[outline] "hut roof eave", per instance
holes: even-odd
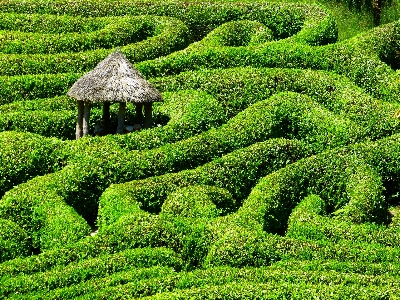
[[[67,95],[81,101],[92,102],[128,102],[138,104],[163,101],[162,97],[158,90],[140,74],[121,52],[114,52],[101,62],[94,69],[83,76],[72,86]]]

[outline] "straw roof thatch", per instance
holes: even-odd
[[[140,103],[159,102],[163,100],[157,89],[140,74],[120,51],[111,54],[101,62],[91,71],[82,77],[72,86],[67,95],[76,99],[88,102],[129,102],[138,104]]]

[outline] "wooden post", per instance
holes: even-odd
[[[119,110],[118,115],[118,122],[117,133],[119,134],[123,133],[124,127],[124,121],[126,106],[126,102],[120,102]]]
[[[152,125],[152,102],[148,103],[145,103],[144,106],[145,113],[144,128],[150,128]]]
[[[144,105],[140,104],[135,104],[136,110],[136,123],[142,126],[143,124],[143,115],[142,106]]]
[[[103,111],[103,134],[105,135],[109,133],[110,121],[110,102],[104,102]]]
[[[84,106],[84,102],[79,100],[77,101],[78,107],[78,112],[76,130],[76,138],[77,140],[83,136],[83,124]]]
[[[85,102],[84,106],[84,110],[83,127],[83,137],[87,136],[89,133],[89,123],[90,115],[91,103],[89,102]]]

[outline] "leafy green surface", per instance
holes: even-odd
[[[396,19],[397,2],[385,3],[381,18],[383,25],[374,28],[368,2],[359,11],[347,9],[348,2],[295,2],[213,1],[205,3],[177,1],[31,1],[9,0],[0,2],[0,287],[0,298],[21,299],[127,299],[135,298],[170,299],[268,299],[284,298],[305,299],[388,299],[400,297],[399,233],[400,113],[399,41],[400,23]],[[65,95],[73,83],[113,51],[118,47],[135,66],[162,94],[164,102],[153,105],[153,128],[120,135],[94,136],[94,127],[102,122],[102,106],[96,103],[92,109],[89,136],[75,141],[76,102]],[[128,104],[125,123],[130,126],[136,122],[135,107]],[[115,132],[118,104],[111,104],[111,129]]]

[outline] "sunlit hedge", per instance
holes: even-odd
[[[337,27],[330,11],[319,6],[296,3],[236,2],[122,1],[6,0],[0,4],[0,285],[0,298],[25,299],[99,299],[144,297],[162,299],[246,299],[295,298],[382,299],[399,297],[398,279],[399,265],[399,128],[399,21],[386,24],[342,42],[337,42]],[[153,104],[153,128],[122,135],[94,136],[93,127],[102,123],[102,106],[96,103],[92,109],[89,136],[75,141],[76,101],[64,96],[75,81],[113,51],[118,47],[135,66],[162,94],[165,102]],[[128,104],[124,124],[133,125],[136,117],[135,107]],[[111,129],[116,127],[118,103],[111,106]]]

